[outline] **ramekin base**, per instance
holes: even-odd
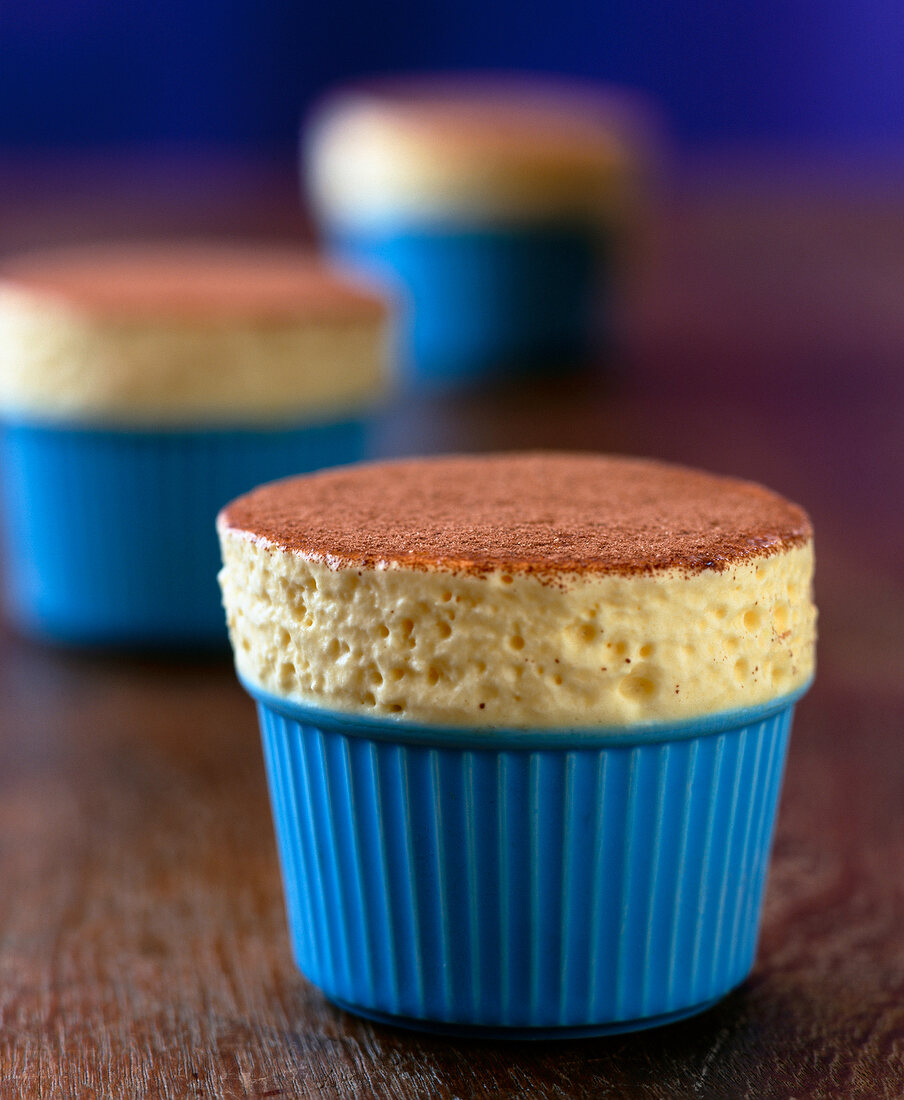
[[[7,615],[21,632],[55,642],[97,646],[227,648],[226,626],[217,579],[221,559],[214,524],[218,510],[235,496],[271,479],[363,458],[365,431],[363,421],[266,428],[109,428],[8,421],[0,425],[0,475]]]
[[[586,363],[600,337],[610,262],[604,243],[589,223],[459,224],[400,222],[331,228],[327,233],[328,247],[339,260],[380,276],[399,287],[405,344],[403,357],[409,383],[416,388],[433,389],[517,376],[546,369],[558,371]]]
[[[366,1008],[332,999],[332,1003],[344,1011],[383,1025],[442,1036],[478,1039],[520,1041],[548,1041],[603,1037],[662,1027],[688,1019],[706,1012],[722,1000],[721,996],[711,1000],[677,1011],[656,1016],[607,1024],[581,1027],[527,1028],[490,1027],[444,1024],[415,1018],[396,1016],[372,1011]]]
[[[352,1011],[404,1026],[469,1034],[549,1037],[615,1033],[665,1023],[703,1010],[742,982],[753,965],[765,879],[794,701],[791,695],[767,705],[675,724],[611,730],[450,730],[329,713],[279,700],[251,688],[258,705],[293,950],[300,970],[332,1000]]]

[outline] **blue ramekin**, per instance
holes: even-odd
[[[392,1024],[452,1034],[544,1038],[607,1034],[656,1026],[702,1011],[743,981],[753,965],[771,840],[796,692],[766,705],[677,724],[606,730],[459,730],[345,716],[287,702],[245,685],[257,702],[293,950],[299,969],[335,1003],[355,1013]]]
[[[0,425],[0,508],[4,540],[6,610],[13,623],[24,632],[57,641],[106,646],[225,646],[227,637],[217,578],[220,560],[214,522],[218,510],[231,499],[265,481],[364,458],[366,428],[363,419],[298,427],[156,429],[106,428],[8,420]]]
[[[373,273],[401,288],[403,358],[409,385],[431,388],[497,379],[544,369],[560,369],[586,362],[605,329],[604,310],[611,256],[603,235],[587,222],[574,221],[476,225],[389,221],[371,225],[331,225],[326,232],[327,247],[339,262]]]

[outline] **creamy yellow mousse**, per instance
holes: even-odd
[[[691,718],[767,702],[805,686],[813,675],[816,613],[812,597],[813,551],[811,526],[803,510],[758,485],[645,460],[577,454],[517,454],[416,460],[346,468],[267,485],[227,505],[217,520],[224,562],[220,578],[238,672],[251,685],[292,701],[359,715],[388,716],[431,724],[491,727],[615,727]]]
[[[388,380],[389,342],[387,308],[375,293],[303,255],[277,248],[179,244],[90,247],[24,255],[0,263],[0,412],[13,416],[115,425],[269,423],[332,419],[357,412],[385,390]]]
[[[328,221],[369,223],[401,215],[411,218],[582,218],[610,217],[635,199],[640,124],[626,102],[611,94],[550,84],[470,80],[412,81],[347,91],[329,98],[314,117],[304,150],[311,197],[320,214]]]

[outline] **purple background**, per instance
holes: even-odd
[[[680,146],[697,149],[738,144],[886,151],[904,142],[904,9],[894,0],[761,0],[756,4],[726,0],[464,0],[455,3],[401,0],[380,4],[358,0],[312,4],[297,0],[0,0],[0,147],[29,149],[181,142],[282,150],[294,147],[300,113],[316,94],[331,84],[354,76],[411,70],[498,67],[574,74],[632,85],[653,94]]]

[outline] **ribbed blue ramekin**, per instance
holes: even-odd
[[[0,425],[0,510],[4,540],[6,606],[9,617],[25,632],[60,641],[98,645],[181,646],[226,644],[225,619],[216,578],[221,560],[214,525],[217,512],[228,500],[264,481],[363,458],[365,427],[361,420],[287,428],[119,429],[8,421]]]
[[[753,964],[767,865],[795,696],[786,696],[768,705],[668,726],[586,731],[450,730],[345,716],[288,703],[245,685],[257,700],[293,949],[300,970],[340,1007],[386,1022],[435,1031],[538,1038],[611,1033],[653,1026],[701,1011],[743,981]]]
[[[340,261],[390,278],[403,292],[403,340],[408,381],[428,388],[509,376],[547,367],[559,369],[586,361],[599,334],[609,260],[604,243],[589,223],[576,222],[472,226],[388,221],[380,224],[329,227],[327,245]]]

